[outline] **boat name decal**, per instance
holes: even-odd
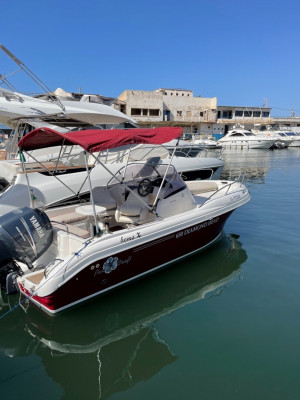
[[[126,237],[122,236],[121,237],[121,243],[127,242],[133,240],[140,238],[141,238],[141,233],[139,232],[137,232],[131,236]]]
[[[179,238],[189,234],[197,231],[201,229],[216,223],[219,221],[219,217],[217,217],[207,221],[195,226],[184,230],[176,233],[176,238]]]
[[[102,269],[100,268],[100,264],[98,263],[90,267],[91,270],[95,270],[94,275],[94,277],[98,275],[103,273],[108,274],[114,270],[118,268],[117,267],[121,265],[126,264],[128,265],[132,258],[133,257],[129,255],[127,259],[120,259],[117,257],[109,257],[104,263]]]
[[[230,197],[231,201],[235,201],[239,200],[241,196],[237,194],[237,195],[232,196]]]

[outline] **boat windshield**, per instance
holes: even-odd
[[[232,136],[254,136],[254,134],[252,132],[248,131],[245,131],[241,132],[235,132],[230,135]]]
[[[184,189],[186,186],[184,182],[172,165],[168,168],[168,164],[131,163],[126,167],[121,168],[107,184],[108,189],[121,183],[125,183],[131,190],[137,188],[142,180],[146,179],[151,182],[151,192],[153,192],[155,188],[159,188],[163,181],[164,175],[165,178],[159,198],[165,198],[171,196],[172,194]]]
[[[293,132],[283,132],[279,134],[282,136],[298,136]]]

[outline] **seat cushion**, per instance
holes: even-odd
[[[104,187],[94,187],[92,191],[95,204],[98,205],[102,206],[109,210],[116,208],[117,204],[116,200],[111,196],[109,191]]]
[[[78,212],[70,212],[72,213],[68,213],[59,215],[52,217],[51,216],[51,221],[62,223],[66,223],[77,222],[81,221],[85,219],[85,216],[77,213]]]

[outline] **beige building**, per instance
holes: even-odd
[[[200,135],[223,134],[231,129],[239,126],[248,129],[256,128],[261,125],[271,125],[275,123],[292,127],[299,130],[300,126],[300,117],[291,117],[281,118],[271,117],[271,108],[265,107],[217,106],[217,98],[204,98],[199,96],[194,97],[192,90],[172,89],[161,88],[153,91],[126,90],[120,95],[114,105],[119,110],[135,120],[139,126],[144,127],[167,126],[179,126],[183,127],[185,137],[192,135]]]
[[[138,125],[145,127],[164,126],[164,125],[173,126],[182,126],[185,134],[197,133],[200,134],[206,134],[211,132],[213,124],[217,123],[217,97],[210,98],[196,97],[193,96],[193,91],[180,89],[165,89],[161,88],[153,91],[125,90],[118,98],[116,104],[119,110],[134,119]]]

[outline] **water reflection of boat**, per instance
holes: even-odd
[[[223,153],[224,166],[223,171],[221,175],[221,179],[236,179],[245,173],[245,182],[249,182],[256,183],[260,184],[265,182],[265,178],[268,171],[270,167],[270,161],[272,157],[273,153],[266,150],[258,150],[254,149],[249,152],[242,152],[239,150],[225,150]]]
[[[88,386],[90,398],[108,398],[113,394],[126,390],[144,380],[148,380],[163,368],[176,361],[177,357],[169,346],[160,336],[156,321],[189,304],[221,292],[230,282],[239,277],[241,264],[246,261],[247,255],[240,242],[234,235],[224,236],[216,245],[201,254],[201,266],[199,255],[189,258],[184,269],[180,263],[171,270],[167,269],[160,274],[159,278],[155,275],[148,279],[118,291],[112,296],[106,296],[53,318],[30,307],[12,312],[6,319],[5,330],[1,332],[0,346],[8,356],[25,356],[34,353],[40,357],[48,375],[63,388],[64,392],[77,398],[84,398]],[[86,369],[84,376],[81,372],[84,365]]]

